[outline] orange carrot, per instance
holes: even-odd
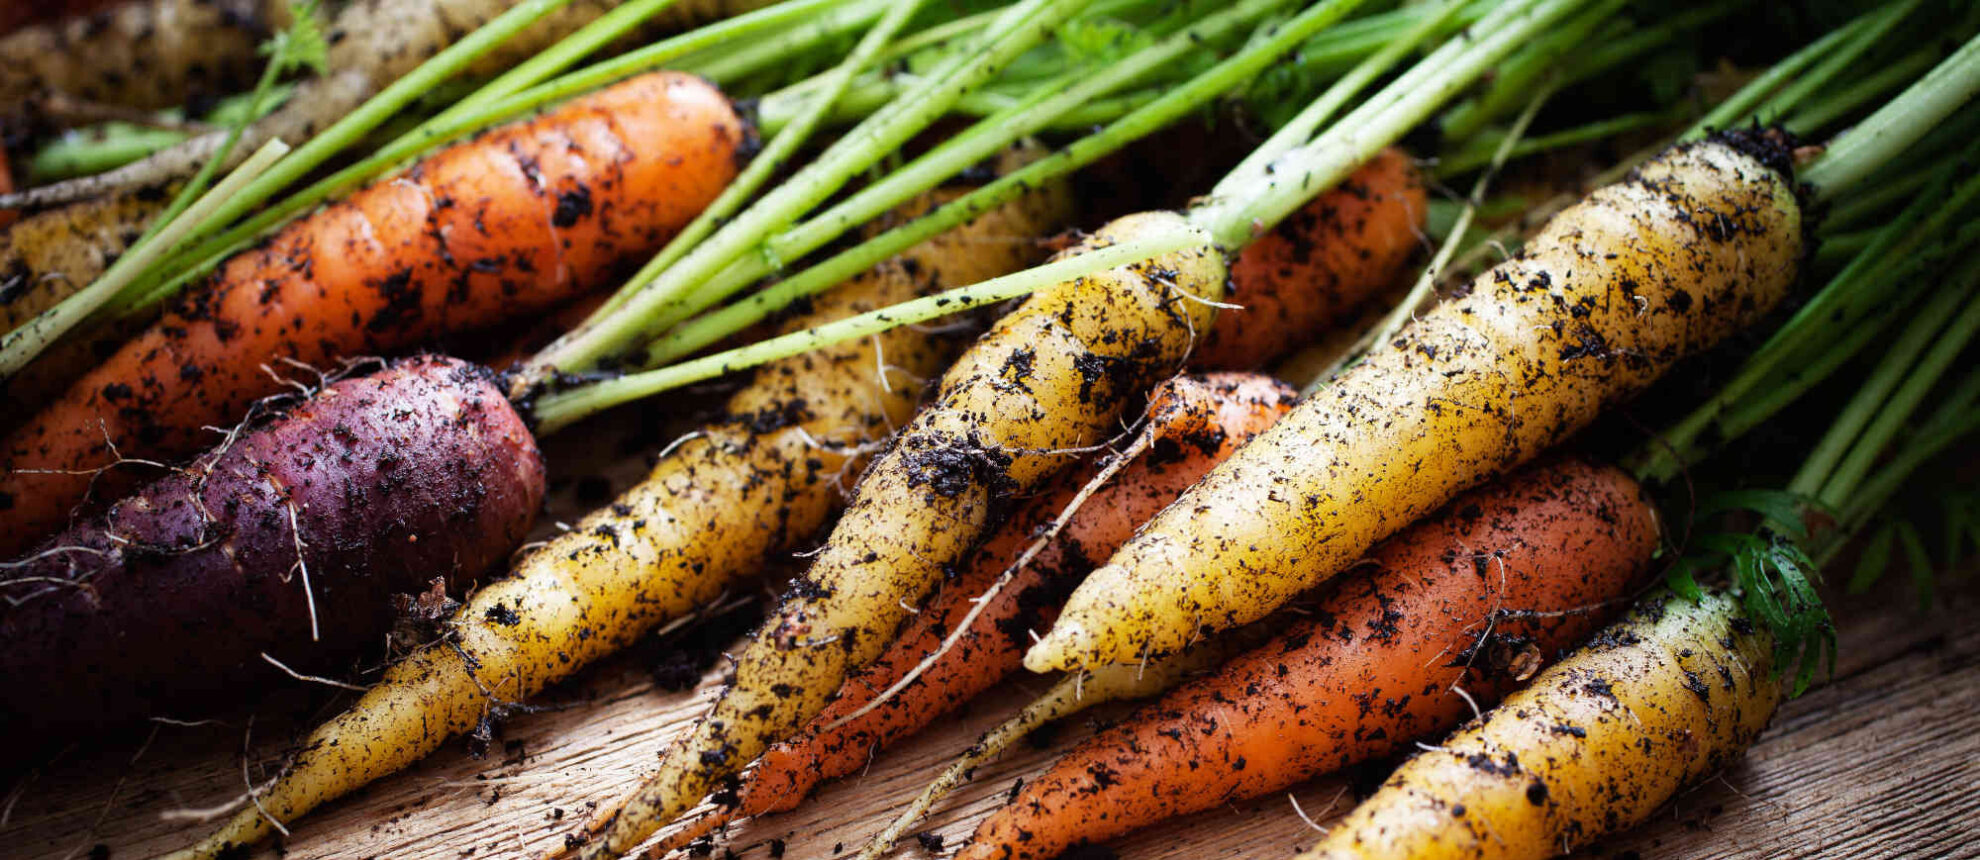
[[[1052,857],[1077,844],[1107,839],[1161,819],[1279,790],[1321,773],[1392,752],[1421,736],[1443,732],[1504,693],[1593,630],[1650,560],[1660,534],[1652,508],[1634,482],[1618,469],[1565,460],[1537,465],[1460,498],[1440,513],[1400,533],[1373,553],[1371,576],[1350,580],[1313,610],[1313,617],[1207,677],[1192,682],[1074,749],[980,826],[958,860]]]
[[[322,366],[348,356],[396,352],[439,336],[537,313],[596,283],[629,258],[655,249],[712,200],[733,176],[747,130],[727,99],[710,84],[687,74],[660,72],[637,77],[572,102],[541,117],[450,147],[398,177],[380,182],[285,229],[264,246],[233,258],[206,285],[183,296],[172,310],[0,445],[0,553],[12,553],[61,524],[90,488],[91,471],[111,464],[114,453],[170,460],[213,442],[201,427],[228,424],[254,400],[282,388],[263,367],[285,359]],[[121,494],[99,482],[95,490],[110,497]]]
[[[1393,147],[1382,152],[1333,189],[1321,195],[1244,248],[1231,270],[1233,289],[1227,301],[1241,307],[1221,314],[1192,357],[1192,367],[1246,369],[1258,367],[1341,321],[1346,314],[1397,280],[1421,240],[1427,209],[1425,189],[1408,154]]]

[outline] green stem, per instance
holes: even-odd
[[[1293,47],[1332,12],[1323,4],[1279,25],[1269,39],[1249,45],[1213,68],[1176,87],[1107,127],[939,208],[752,295],[674,327],[649,345],[644,366],[653,368],[689,355],[751,326],[802,297],[819,293],[918,243],[960,225],[1045,182],[1086,165],[1128,143],[1166,125],[1252,77]],[[724,276],[720,283],[751,280]]]
[[[187,139],[188,132],[174,129],[158,128],[114,122],[75,132],[69,132],[43,146],[28,160],[28,179],[30,184],[43,184],[80,176],[94,175],[137,160]]]
[[[1874,217],[1883,215],[1888,208],[1898,203],[1912,201],[1934,175],[1934,170],[1915,170],[1885,182],[1875,183],[1839,202],[1823,221],[1819,229],[1833,230],[1860,226]],[[1825,237],[1823,251],[1828,251],[1827,245],[1838,238]]]
[[[1701,139],[1713,131],[1727,128],[1744,123],[1765,99],[1785,83],[1792,80],[1810,66],[1837,50],[1844,43],[1874,23],[1879,13],[1872,10],[1831,32],[1779,62],[1741,88],[1696,123],[1682,137],[1682,141]]]
[[[1647,112],[1622,115],[1553,133],[1520,140],[1510,155],[1516,159],[1575,145],[1607,139],[1631,131],[1658,126],[1671,121],[1674,112]],[[1440,178],[1449,178],[1463,175],[1492,162],[1502,136],[1476,136],[1463,148],[1439,159],[1433,173]]]
[[[1816,254],[1814,270],[1831,270],[1866,250],[1875,239],[1877,230],[1861,230],[1853,232],[1831,235],[1823,235]],[[1919,177],[1922,183],[1924,174]]]
[[[1219,184],[1231,182],[1231,177],[1264,177],[1277,171],[1274,162],[1307,141],[1352,98],[1443,27],[1467,5],[1460,0],[1446,0],[1408,30],[1356,65],[1231,170]],[[1409,74],[1431,64],[1434,60],[1427,58],[1414,66]],[[1433,59],[1454,46],[1447,44],[1432,54]],[[1481,27],[1493,27],[1498,21],[1494,19]]]
[[[556,372],[583,372],[632,345],[652,324],[653,318],[753,248],[770,232],[784,227],[842,187],[851,177],[887,156],[949,109],[960,96],[996,76],[1010,61],[1036,44],[1090,0],[1024,0],[1001,15],[978,51],[960,55],[944,70],[849,131],[812,162],[707,239],[654,281],[626,283],[620,290],[631,296],[607,315],[596,314],[530,360],[516,382],[519,388],[539,384]]]
[[[1037,102],[980,122],[825,212],[765,241],[766,256],[775,260],[798,259],[856,225],[871,220],[910,197],[994,153],[1023,136],[1037,131],[1048,119],[1134,83],[1201,48],[1205,42],[1218,42],[1243,26],[1284,5],[1287,0],[1243,0],[1093,74],[1070,76],[1073,85],[1062,90],[1048,84],[1042,91],[1053,93]],[[1333,24],[1364,0],[1326,0],[1283,26],[1299,36],[1283,35],[1272,42],[1290,42]]]
[[[451,122],[469,115],[483,107],[543,81],[617,39],[679,0],[631,0],[616,7],[464,97],[429,121],[429,125]]]
[[[1898,3],[1881,7],[1871,14],[1871,21],[1836,50],[1825,56],[1810,70],[1795,77],[1756,111],[1763,121],[1785,116],[1801,108],[1805,100],[1815,93],[1835,89],[1834,83],[1846,73],[1855,69],[1863,55],[1885,38],[1894,27],[1908,17],[1918,6],[1921,0],[1904,0]]]
[[[154,231],[147,234],[91,285],[23,324],[0,340],[0,379],[10,378],[41,352],[128,284],[132,277],[184,240],[185,236],[240,189],[286,154],[289,148],[278,139],[269,141],[212,189],[182,211],[181,217],[156,221]]]
[[[719,44],[695,51],[667,64],[671,68],[695,73],[722,84],[740,83],[752,75],[771,74],[806,53],[850,36],[875,21],[889,6],[869,0],[836,0],[809,18],[792,19],[787,1],[758,11],[779,13],[775,21],[785,29],[775,30],[758,39],[743,41],[726,38]],[[634,73],[660,68],[661,63],[643,49],[601,62],[569,77],[571,86],[594,80],[587,90]],[[682,35],[687,38],[710,28],[701,28]],[[765,18],[761,23],[767,28],[773,22]]]
[[[922,0],[897,0],[875,26],[868,31],[847,57],[827,74],[819,92],[791,122],[783,128],[722,193],[629,280],[633,283],[648,283],[672,266],[738,210],[752,196],[775,174],[808,138],[844,92],[854,75],[867,67],[921,6]],[[631,294],[621,291],[598,310],[601,315],[614,312]]]
[[[1875,462],[1896,437],[1899,431],[1980,330],[1980,296],[1973,296],[1975,285],[1980,282],[1980,269],[1968,264],[1962,271],[1958,288],[1946,290],[1969,295],[1966,305],[1911,371],[1868,425],[1822,487],[1817,498],[1831,507],[1838,507],[1850,500]]]
[[[1936,457],[1952,444],[1980,429],[1980,410],[1974,407],[1980,400],[1980,372],[1970,371],[1944,395],[1933,414],[1920,424],[1884,466],[1858,484],[1837,513],[1838,534],[1832,542],[1831,553],[1839,549],[1879,511],[1917,468]]]
[[[1845,87],[1837,87],[1819,102],[1787,117],[1782,124],[1796,135],[1807,137],[1827,127],[1845,115],[1880,98],[1915,79],[1938,62],[1941,52],[1935,45],[1915,50],[1870,76]]]
[[[1230,175],[1212,193],[1212,204],[1192,211],[1191,219],[1231,247],[1239,246],[1257,230],[1270,228],[1313,196],[1329,188],[1455,96],[1524,43],[1585,5],[1585,0],[1542,0],[1531,5],[1518,4],[1503,28],[1481,37],[1476,34],[1486,28],[1476,28],[1469,38],[1460,37],[1469,47],[1455,60],[1418,80],[1406,73],[1314,141],[1291,152],[1274,164],[1276,171],[1264,177]]]
[[[1855,483],[1837,472],[1846,455],[1861,449],[1859,437],[1870,438],[1863,430],[1878,414],[1893,390],[1906,381],[1920,355],[1930,345],[1972,291],[1973,283],[1950,285],[1937,291],[1898,336],[1890,341],[1890,348],[1856,391],[1788,485],[1789,492],[1818,499],[1833,507],[1841,501],[1824,487],[1851,486]],[[1957,325],[1948,337],[1957,337]]]
[[[1980,37],[1975,37],[1905,92],[1861,122],[1832,145],[1815,163],[1802,172],[1801,179],[1814,186],[1818,197],[1824,200],[1837,199],[1879,166],[1894,158],[1949,115],[1965,106],[1980,89]]]
[[[1489,122],[1518,107],[1522,101],[1530,101],[1535,84],[1542,76],[1556,71],[1559,58],[1572,50],[1585,48],[1591,34],[1625,4],[1623,0],[1603,0],[1527,46],[1495,72],[1493,81],[1478,98],[1457,106],[1447,113],[1441,125],[1444,135],[1450,140],[1468,140]],[[1556,74],[1557,83],[1568,83]]]
[[[532,407],[539,436],[548,435],[585,417],[623,403],[845,341],[879,334],[904,325],[909,325],[1002,302],[1055,284],[1195,246],[1201,242],[1201,235],[1184,227],[1086,252],[1017,273],[902,303],[664,368],[612,378],[540,397]]]

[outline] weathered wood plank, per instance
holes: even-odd
[[[1980,628],[1955,622],[1980,604],[1969,592],[1945,610],[1922,617],[1891,601],[1861,607],[1845,619],[1843,660],[1834,683],[1790,704],[1746,762],[1685,796],[1658,820],[1587,856],[1700,857],[1852,857],[1980,856],[1971,825],[1980,810]],[[558,691],[553,700],[597,697],[578,708],[517,717],[508,726],[509,753],[476,762],[456,748],[302,822],[287,845],[289,858],[409,858],[510,857],[549,844],[584,812],[584,800],[608,797],[631,786],[659,750],[705,703],[711,689],[674,695],[655,691],[641,668],[621,661],[590,674],[579,688]],[[240,741],[245,725],[162,728],[133,765],[140,738],[121,739],[69,755],[27,783],[0,838],[0,855],[38,860],[86,856],[93,845],[109,845],[115,858],[140,858],[177,846],[201,830],[196,822],[160,820],[161,811],[223,803],[241,792]],[[723,844],[747,856],[766,856],[768,839],[784,840],[787,858],[829,857],[851,852],[892,814],[953,751],[1043,684],[1012,683],[939,730],[879,757],[867,774],[829,786],[796,813],[733,828]],[[1115,845],[1126,860],[1196,857],[1285,858],[1314,835],[1282,795],[1170,822]],[[939,808],[929,827],[952,845],[1004,797],[1013,780],[1049,763],[1053,751],[1026,749],[982,772],[977,782]],[[253,760],[257,775],[277,763],[284,736],[308,723],[291,703],[288,712],[258,719]],[[1311,818],[1325,824],[1353,800],[1334,778],[1292,792]],[[1059,746],[1089,730],[1079,725],[1063,733]],[[898,856],[920,856],[911,845]]]

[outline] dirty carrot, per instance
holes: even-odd
[[[1068,525],[994,596],[953,648],[877,709],[850,719],[941,645],[979,596],[1094,475],[1091,467],[1061,481],[1058,489],[1024,504],[978,552],[967,574],[945,585],[880,658],[847,680],[831,704],[794,737],[771,747],[748,772],[733,804],[695,819],[692,827],[669,832],[669,843],[680,844],[733,819],[793,809],[816,784],[859,769],[874,749],[906,737],[1014,671],[1029,640],[1021,631],[1045,629],[1066,592],[1090,569],[1092,559],[1110,554],[1141,523],[1229,453],[1277,419],[1289,405],[1264,396],[1281,388],[1260,377],[1214,374],[1170,379],[1152,391],[1146,433],[1163,442],[1148,460],[1130,464],[1083,505]],[[1220,315],[1208,338],[1190,360],[1195,367],[1251,367],[1325,326],[1344,309],[1395,280],[1411,252],[1424,211],[1422,187],[1406,154],[1391,149],[1242,252],[1233,265],[1230,303],[1243,309]]]
[[[371,0],[344,4],[319,27],[337,37],[327,42],[322,73],[303,79],[281,106],[252,122],[231,161],[236,161],[264,141],[281,139],[298,145],[331,128],[396,82],[420,71],[423,64],[472,39],[479,29],[511,12],[529,19],[455,66],[467,78],[490,78],[509,70],[627,2],[623,0]],[[158,99],[167,87],[179,92],[204,82],[174,79],[192,75],[210,42],[214,49],[214,72],[227,71],[226,80],[252,84],[258,40],[291,22],[288,2],[274,2],[267,10],[238,9],[259,4],[241,0],[153,0],[117,10],[116,27],[94,31],[86,21],[59,26],[51,35],[26,30],[8,38],[22,40],[21,52],[42,51],[14,80],[0,73],[0,90],[71,92],[81,98],[161,107],[185,103],[185,97]],[[192,137],[114,170],[23,191],[17,198],[37,207],[188,177],[220,149],[225,132],[209,132]],[[677,0],[650,18],[654,26],[678,27],[766,5],[762,0]],[[156,63],[157,74],[106,74],[106,70],[144,68],[102,59],[106,56],[130,56]],[[80,34],[99,47],[43,50]],[[249,13],[237,27],[224,5]],[[201,84],[199,91],[218,96],[228,91]],[[134,38],[150,26],[160,38]]]
[[[976,769],[992,761],[1017,742],[1046,725],[1066,719],[1095,706],[1155,696],[1189,679],[1212,669],[1270,636],[1270,622],[1251,625],[1200,641],[1175,654],[1137,664],[1115,664],[1069,674],[1006,721],[988,731],[958,757],[856,857],[860,860],[876,860],[923,818],[934,803],[970,779]]]
[[[261,64],[255,47],[268,33],[289,23],[288,3],[274,0],[131,0],[99,14],[37,24],[0,36],[0,102],[6,112],[21,111],[37,99],[66,98],[92,103],[142,109],[172,108],[193,100],[222,96],[251,83]]]
[[[444,150],[398,179],[376,185],[283,230],[265,246],[234,258],[201,289],[185,294],[170,311],[3,443],[5,477],[0,479],[1,551],[12,552],[61,524],[89,487],[88,471],[112,464],[111,446],[127,455],[170,458],[210,441],[200,427],[224,424],[279,385],[259,368],[279,358],[324,365],[343,356],[399,350],[446,332],[465,331],[547,308],[604,276],[623,260],[656,247],[720,191],[734,171],[747,129],[722,94],[695,77],[655,72],[579,99],[549,114]]]
[[[1593,630],[1647,566],[1660,541],[1657,519],[1641,489],[1619,470],[1570,459],[1538,464],[1471,492],[1388,540],[1368,557],[1366,570],[1310,610],[1311,617],[1207,677],[1192,682],[1076,747],[978,827],[961,860],[1053,857],[1078,844],[1102,841],[1160,820],[1287,788],[1318,774],[1389,754],[1418,738],[1442,733],[1494,700]]]
[[[22,737],[70,734],[147,716],[184,716],[223,707],[275,674],[263,653],[299,672],[325,671],[373,645],[393,624],[389,595],[423,591],[436,576],[459,588],[503,560],[532,524],[544,493],[544,469],[535,441],[488,371],[452,359],[415,357],[372,375],[330,383],[293,407],[276,407],[236,430],[213,452],[162,478],[93,519],[41,543],[24,561],[0,568],[0,667],[14,683],[0,691],[0,725]]]
[[[0,327],[11,331],[96,279],[118,255],[123,254],[167,203],[169,191],[126,191],[33,214],[0,233]],[[52,347],[0,385],[0,431],[9,430],[31,418],[142,326],[120,322],[103,327],[87,326]]]

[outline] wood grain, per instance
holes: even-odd
[[[1832,682],[1787,706],[1745,762],[1686,794],[1649,824],[1584,853],[1588,858],[1813,858],[1980,857],[1980,626],[1961,622],[1980,609],[1980,590],[1967,583],[1949,588],[1946,606],[1920,614],[1897,577],[1881,599],[1841,598],[1842,657]],[[661,747],[703,709],[713,692],[714,672],[694,692],[670,693],[656,689],[647,667],[626,657],[603,664],[541,699],[553,709],[512,717],[488,758],[476,760],[457,742],[417,767],[304,819],[278,851],[267,847],[254,857],[442,859],[524,856],[559,839],[596,802],[626,791],[652,766]],[[350,695],[298,689],[285,691],[217,724],[166,726],[41,753],[32,765],[9,772],[0,857],[39,860],[100,857],[135,860],[185,845],[209,825],[183,817],[183,811],[225,805],[278,767],[286,746]],[[922,736],[877,756],[866,773],[827,786],[797,812],[732,827],[717,845],[744,857],[767,858],[776,839],[788,858],[829,858],[853,853],[957,750],[1047,685],[1040,679],[1008,683]],[[1344,812],[1354,799],[1347,780],[1336,776],[1275,796],[1166,823],[1112,845],[1123,860],[1289,857],[1315,836],[1292,802],[1321,826]],[[937,808],[927,827],[953,848],[1005,796],[1015,780],[1041,770],[1068,742],[1091,732],[1093,721],[1061,729],[1054,749],[1023,749],[978,773],[977,781]],[[620,456],[608,477],[615,490],[639,473]],[[911,841],[895,857],[928,856]],[[590,448],[610,454],[620,446],[593,439]],[[558,507],[580,509],[567,491]]]

